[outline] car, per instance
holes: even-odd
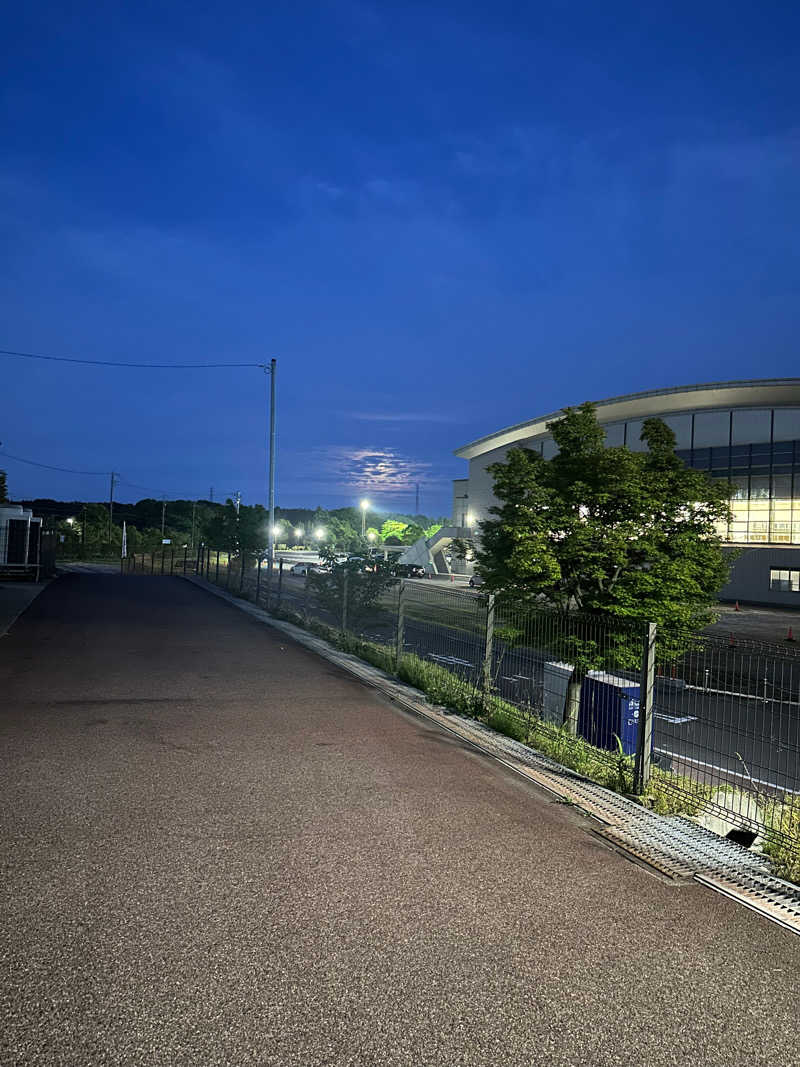
[[[310,573],[315,574],[320,574],[327,573],[327,569],[322,564],[304,561],[294,564],[291,568],[289,573],[296,576],[304,576]]]
[[[477,574],[471,575],[468,583],[470,588],[479,588],[485,584],[484,578]]]
[[[423,578],[427,577],[427,573],[424,567],[420,565],[410,564],[404,564],[400,563],[395,565],[392,569],[392,575],[396,577],[409,578]]]

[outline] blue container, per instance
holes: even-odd
[[[594,746],[612,751],[618,751],[617,736],[621,742],[624,755],[635,756],[637,746],[640,699],[640,685],[627,679],[598,671],[589,671],[582,685],[578,719],[578,734]]]

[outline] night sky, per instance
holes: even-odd
[[[451,450],[484,433],[586,399],[699,381],[797,375],[800,193],[799,6],[784,2],[479,3],[143,3],[17,4],[4,13],[0,101],[0,348],[88,359],[177,363],[278,361],[278,505],[336,507],[368,497],[388,510],[413,511],[415,483],[427,514],[450,513],[450,480],[466,470]],[[79,471],[120,471],[118,497],[242,495],[246,504],[265,500],[266,376],[257,370],[127,370],[2,358],[1,452]],[[13,497],[104,498],[108,476],[65,474],[0,457]]]

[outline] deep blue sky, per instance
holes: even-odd
[[[800,8],[790,3],[466,3],[143,3],[17,5],[4,16],[0,109],[0,347],[95,359],[201,361],[279,360],[278,504],[337,506],[368,495],[388,508],[409,509],[419,480],[424,511],[449,512],[449,480],[463,471],[451,450],[484,433],[581,400],[700,380],[795,375],[798,371],[800,172],[798,105]],[[171,494],[242,491],[246,503],[265,499],[265,379],[259,371],[123,371],[3,359],[0,434],[6,452],[60,466],[121,472],[127,481]],[[105,479],[42,471],[7,460],[12,494],[102,498]],[[123,484],[123,500],[147,494]]]

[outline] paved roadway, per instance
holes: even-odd
[[[412,1065],[609,1065],[613,1063],[799,1066],[800,939],[700,886],[669,886],[594,839],[587,822],[460,743],[397,710],[338,669],[179,578],[72,574],[53,582],[0,642],[0,763],[3,869],[0,926],[0,1063],[18,1065]]]

